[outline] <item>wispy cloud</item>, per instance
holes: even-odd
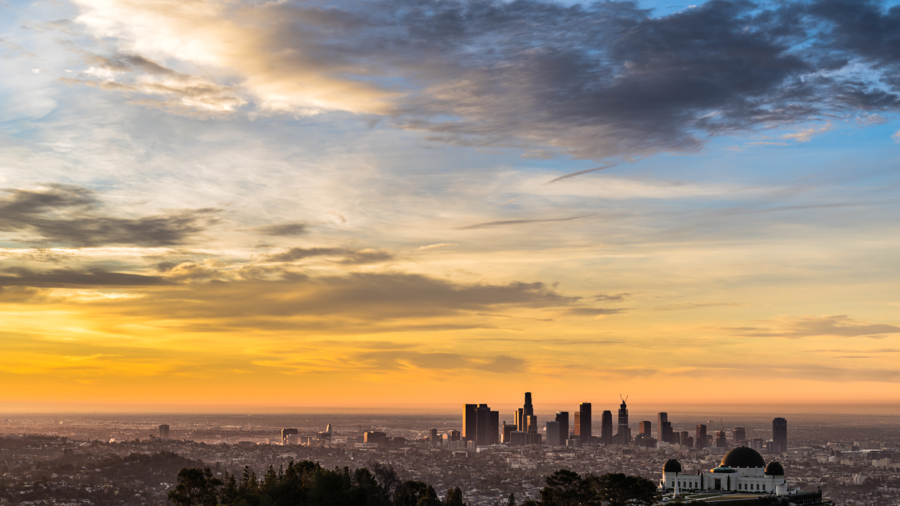
[[[579,219],[589,216],[587,215],[581,215],[579,216],[575,216],[563,218],[528,219],[506,220],[487,222],[475,224],[457,228],[457,230],[467,230],[520,225],[538,223],[559,222],[570,221]]]

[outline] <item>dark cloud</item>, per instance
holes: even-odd
[[[215,221],[216,209],[185,210],[162,215],[134,218],[113,217],[105,210],[93,191],[82,187],[56,184],[39,190],[5,189],[6,198],[0,198],[0,232],[20,234],[15,239],[22,241],[37,241],[58,245],[84,247],[108,245],[169,246],[184,244]]]
[[[166,279],[158,277],[108,271],[97,268],[84,270],[66,269],[59,269],[37,272],[22,268],[11,268],[0,271],[0,287],[10,287],[14,286],[46,288],[87,287],[125,287],[158,286],[170,284]]]
[[[623,301],[628,298],[632,294],[626,293],[620,293],[616,294],[597,294],[593,296],[593,300],[600,302],[619,302]]]
[[[386,262],[395,258],[392,253],[382,250],[365,249],[361,250],[355,250],[343,248],[324,248],[320,247],[306,248],[301,248],[292,248],[282,253],[271,255],[265,258],[266,261],[277,262],[291,262],[308,258],[317,257],[343,257],[340,263],[347,265],[356,265]]]
[[[764,326],[730,328],[725,329],[737,335],[748,337],[776,337],[797,339],[798,338],[822,336],[839,337],[861,337],[878,338],[883,337],[887,334],[895,334],[900,333],[900,327],[887,324],[873,324],[856,321],[845,315],[835,315],[831,316],[795,318],[764,322]]]
[[[296,222],[294,223],[286,223],[267,226],[258,228],[258,231],[265,235],[272,236],[299,236],[308,233],[309,224]]]
[[[323,58],[328,55],[364,64],[371,75],[405,76],[408,85],[419,84],[396,106],[395,122],[402,127],[430,131],[435,139],[471,145],[495,144],[556,147],[581,157],[631,156],[668,150],[691,151],[701,148],[706,136],[808,121],[822,115],[851,110],[894,110],[900,101],[894,89],[883,90],[877,78],[897,75],[885,69],[900,60],[897,38],[900,31],[900,10],[885,10],[875,1],[825,0],[814,2],[778,2],[765,7],[747,0],[714,0],[670,16],[654,17],[635,2],[605,2],[568,6],[549,1],[445,0],[386,0],[367,3],[365,7],[332,8],[328,30],[316,29],[327,41],[313,51]],[[871,64],[872,76],[841,75],[837,72],[861,59]],[[295,37],[278,39],[284,43],[310,44]],[[312,24],[299,13],[295,19]]]
[[[480,223],[457,228],[459,230],[465,230],[500,227],[504,226],[537,223],[555,222],[570,221],[586,217],[588,215],[582,215],[580,216],[576,216],[563,218],[549,219],[530,219],[508,220]]]

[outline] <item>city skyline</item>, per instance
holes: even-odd
[[[580,402],[593,403],[593,424],[609,409],[615,431],[619,391],[636,399],[628,416],[710,407],[709,413],[900,412],[900,296],[898,292],[900,97],[897,70],[898,1],[670,2],[579,2],[572,0],[319,2],[63,0],[51,3],[12,0],[0,5],[0,264],[0,403],[7,412],[166,412],[439,411],[455,414],[466,401],[487,402],[502,414],[519,402],[509,385],[529,389],[548,411],[535,410],[540,428],[558,410],[576,427]]]

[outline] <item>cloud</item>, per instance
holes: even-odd
[[[671,304],[663,306],[658,306],[653,308],[654,310],[661,311],[686,310],[722,306],[727,306],[734,307],[740,305],[737,303],[726,302],[712,303],[705,303],[699,302],[697,303],[693,303]]]
[[[115,272],[111,272],[97,268],[85,270],[63,269],[57,269],[37,272],[21,268],[9,268],[0,271],[0,287],[21,286],[26,287],[53,288],[66,287],[126,287],[163,286],[171,283],[161,277]]]
[[[594,168],[582,170],[563,175],[555,178],[547,182],[546,184],[554,183],[563,180],[589,173],[605,170],[612,167],[618,165],[610,163],[606,165]]]
[[[900,333],[900,327],[887,324],[870,324],[851,319],[846,315],[833,315],[829,316],[792,318],[784,318],[777,320],[763,321],[764,326],[732,328],[723,329],[737,335],[747,337],[777,337],[795,339],[807,337],[859,337],[880,338],[888,334]]]
[[[508,220],[480,223],[462,227],[458,227],[457,230],[467,230],[489,228],[499,227],[504,226],[536,223],[559,222],[575,220],[585,217],[589,215],[580,215],[571,217],[551,219],[530,219]]]
[[[576,316],[597,316],[617,314],[627,311],[623,309],[594,308],[586,308],[582,307],[580,308],[571,308],[566,310],[566,314]]]
[[[600,302],[619,302],[623,301],[632,294],[626,293],[619,293],[617,294],[597,294],[593,296],[593,300]]]
[[[187,4],[170,0],[110,3],[106,0],[78,0],[78,22],[95,35],[118,41],[118,52],[91,60],[83,81],[108,89],[162,97],[162,106],[231,114],[246,106],[255,114],[309,115],[332,111],[387,117],[398,128],[425,131],[432,140],[478,146],[516,146],[543,153],[566,152],[576,157],[597,159],[638,156],[665,151],[698,151],[709,136],[807,123],[832,114],[889,112],[900,106],[898,64],[896,14],[873,1],[818,0],[774,3],[763,7],[747,1],[713,1],[667,16],[653,16],[633,2],[600,2],[567,6],[547,0],[504,2],[493,0],[386,0],[295,3],[198,1]],[[802,143],[822,129],[785,134]],[[159,64],[162,60],[180,64],[181,72]]]
[[[431,370],[444,371],[472,369],[497,373],[507,373],[526,372],[527,362],[522,359],[501,355],[487,359],[475,358],[455,353],[433,352],[397,351],[386,351],[364,353],[356,355],[351,359],[360,361],[363,368],[382,370],[396,370],[413,368]]]
[[[265,235],[272,236],[284,236],[291,237],[303,235],[308,233],[309,225],[305,223],[295,222],[293,223],[285,223],[260,227],[256,229],[256,230]]]
[[[104,212],[103,206],[92,190],[76,186],[55,184],[36,190],[6,189],[7,198],[0,198],[0,232],[11,232],[25,234],[14,239],[19,241],[42,242],[79,247],[87,247],[105,245],[168,246],[184,244],[215,222],[216,209],[184,210],[162,215],[133,218],[114,217]]]
[[[320,247],[306,248],[292,248],[284,252],[266,257],[266,261],[277,262],[291,262],[308,258],[317,257],[327,257],[344,256],[340,263],[347,265],[356,265],[386,262],[394,259],[394,255],[388,251],[371,249],[354,250],[343,248],[324,248]]]
[[[459,244],[453,243],[438,243],[434,244],[426,245],[416,248],[420,251],[423,251],[440,248],[447,247],[456,246]]]
[[[814,135],[826,132],[833,128],[833,124],[829,122],[823,126],[818,128],[812,127],[793,133],[781,135],[781,139],[793,140],[799,143],[803,143],[811,141],[811,140]]]

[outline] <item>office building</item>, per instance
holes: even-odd
[[[618,443],[625,445],[631,443],[631,438],[629,424],[629,418],[626,399],[622,399],[618,413],[618,430],[617,435]]]
[[[575,415],[575,435],[579,437],[582,445],[590,444],[591,438],[591,425],[592,421],[591,412],[591,403],[583,403],[579,405],[579,410]]]
[[[436,428],[432,428],[430,431],[429,441],[430,440],[432,446],[436,446],[440,443],[438,442],[442,440],[438,438],[438,431]]]
[[[477,428],[476,414],[477,404],[465,404],[463,410],[462,439],[468,441],[474,441],[476,436]]]
[[[537,421],[537,417],[533,415],[527,415],[526,418],[526,433],[538,433]]]
[[[527,434],[522,431],[512,431],[510,435],[510,446],[525,446],[527,443]]]
[[[555,421],[559,423],[559,440],[558,444],[561,446],[565,446],[565,443],[568,438],[569,432],[569,412],[557,412]],[[548,444],[549,442],[549,435],[548,437]]]
[[[525,416],[523,408],[518,408],[514,414],[514,422],[516,426],[518,431],[525,432]]]
[[[461,435],[460,431],[456,430],[449,430],[447,439],[452,442],[453,441],[459,441],[461,437]]]
[[[500,444],[500,428],[499,411],[490,411],[489,434],[489,444]]]
[[[646,437],[652,437],[652,425],[650,421],[641,421],[639,424],[639,434],[643,435]]]
[[[724,430],[716,431],[715,447],[720,448],[728,448],[728,443],[726,433]]]
[[[704,449],[707,445],[707,429],[706,425],[700,424],[696,427],[695,443],[695,447],[699,449]]]
[[[286,444],[288,437],[292,435],[299,435],[299,433],[298,429],[294,428],[284,428],[286,429],[282,429],[281,434],[282,444]]]
[[[732,443],[736,446],[742,445],[746,440],[746,432],[744,428],[737,427],[739,428],[733,428],[732,433]]]
[[[518,430],[517,426],[514,424],[507,424],[504,420],[502,428],[502,442],[509,444],[511,443],[511,433]]]
[[[169,437],[169,425],[165,424],[161,425],[159,425],[159,437],[163,439],[168,439]]]
[[[533,406],[532,401],[532,394],[529,392],[525,392],[525,400],[523,409],[524,413],[524,416],[533,416],[534,414]]]
[[[785,418],[778,417],[773,420],[773,434],[774,452],[779,454],[786,452],[788,447],[787,438],[787,422]]]
[[[607,445],[611,445],[613,442],[614,433],[613,435],[613,424],[611,411],[606,410],[602,412],[601,423],[601,440],[602,444]]]
[[[667,440],[664,433],[664,425],[668,420],[666,411],[658,413],[657,430],[657,439],[662,442]]]
[[[546,421],[546,426],[547,444],[553,446],[561,446],[560,429],[560,423],[556,421]]]
[[[693,448],[694,444],[694,438],[689,435],[691,434],[687,431],[683,431],[678,433],[679,444],[687,448]]]
[[[491,444],[490,431],[491,411],[487,404],[479,404],[476,409],[476,428],[475,441],[478,446]]]

